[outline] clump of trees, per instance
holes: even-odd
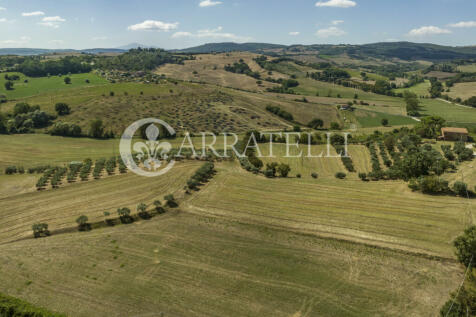
[[[252,77],[256,79],[258,79],[261,77],[259,72],[253,72],[247,64],[246,64],[241,58],[239,62],[232,63],[234,64],[232,65],[229,64],[224,67],[224,70],[230,72],[240,74],[244,74]]]
[[[214,163],[212,162],[206,162],[195,172],[187,182],[187,185],[188,189],[193,190],[198,190],[198,187],[202,184],[206,183],[207,182],[212,178],[216,171],[215,172]]]
[[[55,110],[59,116],[62,116],[70,114],[71,110],[68,104],[61,102],[55,104]]]
[[[293,115],[277,106],[274,106],[268,105],[266,108],[267,111],[272,113],[288,121],[294,121]]]
[[[59,136],[74,137],[78,137],[82,136],[82,131],[81,127],[75,124],[64,122],[58,121],[60,122],[56,122],[49,130],[49,134]]]
[[[450,316],[454,317],[458,316],[474,316],[476,312],[476,299],[475,282],[472,271],[476,258],[476,226],[471,226],[465,230],[463,234],[459,236],[454,240],[453,244],[456,250],[456,255],[461,264],[463,264],[467,270],[471,270],[469,274],[465,275],[466,278],[458,291],[451,294],[451,297],[440,310],[440,316]]]
[[[264,175],[269,178],[273,178],[279,175],[280,177],[284,177],[284,178],[288,176],[291,169],[289,165],[287,164],[275,162],[271,162],[266,164],[266,169],[265,167]]]
[[[267,88],[268,93],[269,92],[280,93],[291,94],[295,94],[294,90],[291,88],[296,87],[300,84],[297,80],[290,78],[292,79],[284,79],[280,78],[274,82],[281,84],[281,86],[271,87],[273,88]]]
[[[67,56],[60,59],[43,61],[39,56],[32,56],[30,57],[26,57],[23,62],[17,65],[14,69],[16,71],[31,77],[45,77],[51,75],[57,75],[73,73],[86,73],[91,71],[92,67],[90,63],[85,62],[83,57]]]
[[[406,110],[408,115],[411,116],[419,116],[420,104],[418,97],[415,93],[409,91],[405,91],[403,95],[406,105]]]
[[[8,120],[0,118],[0,126],[0,130],[4,129],[5,132],[14,134],[17,133],[29,133],[33,132],[33,129],[46,127],[54,117],[41,110],[39,106],[31,106],[27,103],[22,102],[15,105],[13,111],[13,116]]]
[[[318,130],[316,129],[318,129],[322,128],[324,125],[324,121],[322,119],[318,118],[315,118],[309,122],[307,126],[310,128]]]

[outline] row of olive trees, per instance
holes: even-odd
[[[49,231],[47,223],[35,223],[32,227],[34,237],[37,238],[50,236],[51,232]],[[131,214],[131,210],[126,207],[116,209],[120,221],[124,224],[129,224],[134,222],[134,218]],[[85,215],[81,215],[76,220],[79,231],[89,231],[93,228],[90,222],[89,224],[89,218]],[[148,207],[144,202],[137,205],[137,213],[140,218],[145,219],[150,219],[152,216]],[[164,206],[172,208],[178,207],[178,203],[173,194],[164,196],[165,203]],[[155,200],[153,203],[154,209],[157,214],[165,213],[165,209],[162,205],[161,200]],[[114,225],[114,219],[110,219],[111,213],[106,211],[104,213],[106,225]]]

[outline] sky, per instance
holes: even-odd
[[[63,48],[83,49],[88,48],[110,48],[135,43],[167,49],[184,48],[212,42],[262,42],[280,44],[361,44],[388,41],[406,41],[432,43],[455,46],[476,45],[476,0],[470,0],[272,0],[57,0],[0,0],[0,47]]]

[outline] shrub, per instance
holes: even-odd
[[[55,108],[55,110],[59,116],[67,115],[70,114],[71,109],[70,108],[68,104],[61,102],[60,103],[56,103]]]
[[[301,178],[303,176],[299,173],[297,174],[296,175],[297,178]]]
[[[87,231],[91,230],[91,227],[89,223],[88,222],[88,217],[84,215],[80,215],[76,220],[76,221],[78,225],[78,230],[81,231]]]
[[[7,296],[0,293],[0,316],[11,317],[66,317],[66,315],[61,314],[52,312],[42,308],[34,306],[29,303],[14,297]]]
[[[342,172],[337,172],[335,175],[336,178],[340,179],[344,179],[346,176],[346,174]]]
[[[48,229],[48,224],[44,223],[36,223],[32,225],[32,228],[34,235],[35,238],[44,237],[51,235]]]
[[[18,170],[16,166],[9,166],[5,168],[5,174],[9,175],[14,174],[18,172]]]
[[[365,173],[359,173],[358,176],[362,181],[368,181],[367,174]]]
[[[339,124],[340,123],[335,122],[331,122],[330,127],[331,130],[340,130],[341,128]]]
[[[129,224],[133,222],[133,218],[130,216],[131,212],[129,208],[118,208],[117,211],[118,214],[122,223],[127,224]]]
[[[277,170],[281,177],[287,177],[291,169],[289,165],[282,163],[277,168]]]
[[[149,219],[150,217],[149,213],[147,211],[147,205],[143,203],[140,203],[137,207],[137,211],[139,216],[143,219]]]
[[[456,249],[456,254],[458,259],[461,263],[467,267],[469,266],[471,259],[476,260],[476,226],[471,226],[465,230],[463,235],[457,237],[453,243]]]
[[[178,203],[172,193],[168,195],[164,196],[164,200],[166,201],[166,205],[169,207],[173,208],[178,207]]]
[[[312,174],[311,172],[311,177],[315,179],[319,178],[318,177],[318,174],[314,172]]]
[[[467,197],[468,193],[468,191],[467,184],[463,182],[460,181],[456,181],[453,185],[453,191],[456,195],[464,197]]]

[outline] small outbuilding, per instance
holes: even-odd
[[[446,141],[462,141],[466,142],[468,139],[468,130],[465,128],[445,127],[441,129],[441,134],[442,132],[441,139],[442,139]]]

